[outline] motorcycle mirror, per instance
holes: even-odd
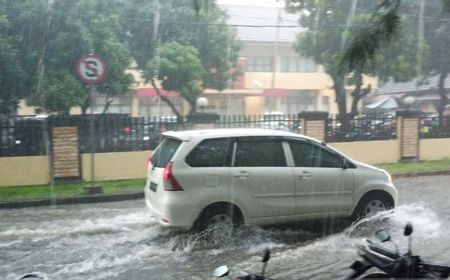
[[[381,242],[386,242],[391,240],[391,236],[390,235],[386,230],[382,229],[379,230],[375,232],[375,237]]]
[[[404,234],[406,236],[410,236],[412,234],[413,230],[412,224],[408,222],[406,226],[405,225]]]
[[[228,266],[224,265],[224,266],[217,267],[213,272],[212,276],[215,277],[219,277],[219,278],[221,277],[228,276],[229,272],[229,270]]]
[[[270,253],[271,253],[269,248],[266,248],[264,251],[264,253],[262,261],[263,263],[267,263],[270,259]]]

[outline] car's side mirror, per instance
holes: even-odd
[[[386,242],[391,240],[391,236],[390,235],[386,230],[382,229],[375,232],[375,237],[381,242]]]
[[[214,277],[218,277],[219,278],[224,277],[229,275],[229,270],[228,266],[224,265],[224,266],[217,267],[213,272],[212,276]]]
[[[406,226],[405,225],[404,234],[406,236],[410,236],[412,234],[413,230],[412,224],[408,222]]]

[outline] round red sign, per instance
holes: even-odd
[[[76,71],[79,78],[83,81],[88,84],[97,84],[103,81],[106,76],[108,66],[105,60],[104,60],[98,55],[91,54],[89,55],[82,56],[79,60],[77,64]]]

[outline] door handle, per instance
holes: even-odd
[[[240,172],[235,174],[234,173],[234,177],[241,178],[241,179],[248,178],[250,175],[250,173],[243,171]]]
[[[312,177],[312,174],[310,172],[304,171],[301,173],[297,174],[297,176],[301,179],[308,179]]]

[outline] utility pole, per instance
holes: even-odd
[[[276,104],[275,87],[277,66],[278,56],[278,51],[279,45],[278,47],[279,35],[279,27],[281,20],[281,8],[277,8],[277,13],[276,28],[274,45],[273,50],[272,71],[271,86],[271,90],[269,98],[269,112],[271,112],[276,108]]]

